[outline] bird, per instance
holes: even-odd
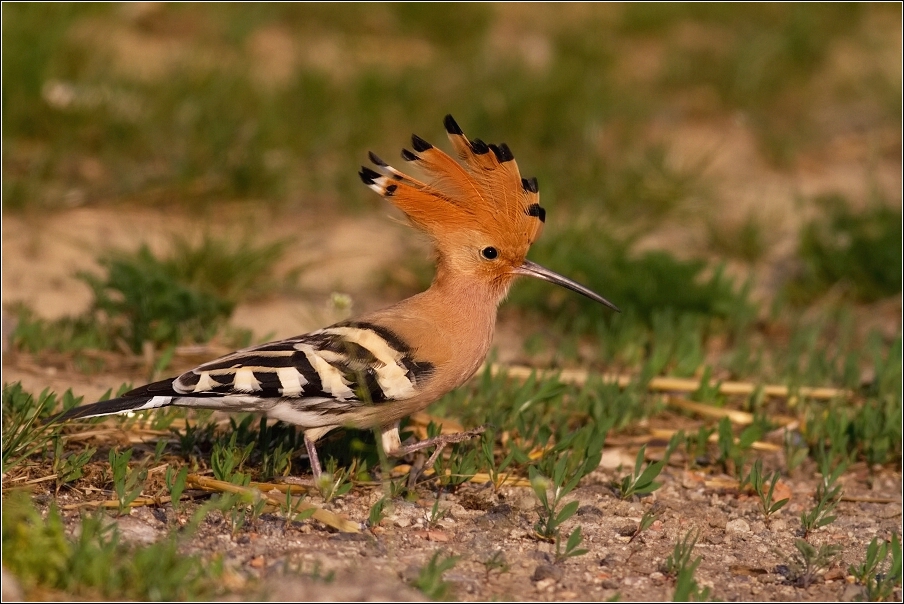
[[[382,451],[395,458],[436,445],[433,459],[446,444],[474,437],[481,429],[435,437],[403,446],[399,434],[400,421],[465,383],[484,362],[493,339],[498,308],[516,277],[527,276],[562,286],[619,312],[617,307],[599,294],[526,258],[529,249],[539,236],[546,220],[546,211],[540,204],[537,178],[522,178],[509,145],[469,140],[451,114],[443,122],[457,160],[415,134],[411,137],[412,149],[402,149],[402,159],[421,173],[423,181],[394,168],[370,151],[373,168],[362,166],[359,175],[363,183],[401,211],[412,226],[426,234],[435,250],[435,276],[428,289],[388,307],[302,335],[245,348],[203,364],[176,377],[149,383],[112,399],[70,409],[55,419],[61,421],[176,406],[235,412],[253,412],[300,427],[315,482],[323,473],[315,443],[336,428],[379,429]]]

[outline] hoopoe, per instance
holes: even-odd
[[[376,170],[363,166],[359,174],[363,183],[401,210],[413,225],[427,234],[435,246],[436,274],[429,289],[389,307],[303,335],[246,348],[201,365],[177,377],[148,384],[110,400],[75,408],[58,417],[62,420],[98,416],[175,406],[258,413],[302,427],[314,479],[322,473],[315,445],[320,438],[335,428],[380,429],[383,451],[395,458],[436,444],[435,455],[444,444],[468,439],[480,430],[433,438],[402,447],[399,434],[399,420],[424,408],[468,380],[485,360],[493,336],[498,307],[517,275],[536,277],[567,288],[618,311],[612,303],[585,287],[526,259],[526,254],[542,230],[546,212],[540,204],[536,178],[522,178],[509,146],[468,139],[450,114],[443,122],[459,162],[416,135],[412,136],[413,151],[402,149],[402,158],[428,176],[425,182],[409,176],[369,153]]]

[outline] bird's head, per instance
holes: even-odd
[[[403,149],[402,158],[415,166],[429,178],[425,181],[420,181],[392,167],[371,152],[370,158],[378,170],[365,167],[359,173],[364,183],[399,208],[415,226],[429,235],[436,246],[440,265],[457,275],[465,275],[488,283],[504,295],[515,276],[522,275],[543,279],[570,289],[617,310],[614,305],[601,296],[577,283],[526,259],[529,248],[540,235],[546,216],[545,210],[539,203],[539,190],[536,178],[522,178],[511,150],[506,144],[496,145],[468,139],[451,115],[447,115],[444,124],[453,147],[461,163],[416,135],[412,136],[413,151]]]

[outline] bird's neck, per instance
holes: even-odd
[[[443,369],[435,386],[438,389],[456,387],[469,378],[483,362],[491,344],[494,332],[498,305],[508,288],[450,270],[444,263],[439,262],[436,275],[430,289],[362,319],[384,325],[416,349],[416,357]]]

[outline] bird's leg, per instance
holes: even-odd
[[[439,453],[445,445],[462,442],[470,439],[482,433],[486,430],[486,426],[482,426],[466,431],[457,433],[441,435],[413,443],[409,445],[398,446],[392,450],[386,450],[388,456],[399,457],[433,446],[439,447],[431,456],[427,466],[437,458]],[[398,439],[398,433],[396,427],[396,439]],[[384,433],[384,444],[386,439],[386,433]]]
[[[322,470],[315,444],[315,440],[311,439],[306,431],[304,434],[304,440],[310,462],[315,484],[317,484],[321,474]]]
[[[439,456],[446,445],[466,441],[486,431],[486,425],[459,433],[441,435],[413,443],[409,445],[401,446],[398,431],[398,424],[384,431],[382,437],[383,446],[388,456],[399,457],[433,446],[437,446],[435,450],[427,461],[422,467],[431,467]]]

